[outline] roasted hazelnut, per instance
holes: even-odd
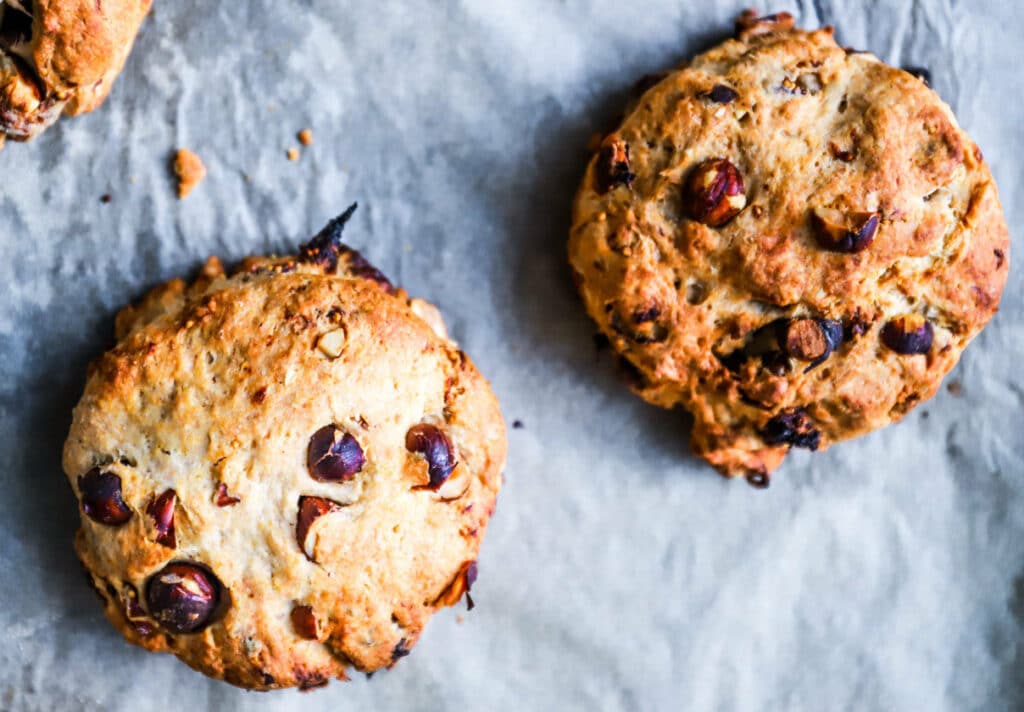
[[[471,610],[475,605],[469,595],[472,586],[476,581],[478,573],[477,563],[474,559],[463,563],[449,584],[433,602],[434,607],[451,606],[458,602],[465,593],[468,609]]]
[[[411,452],[421,454],[426,461],[428,468],[429,482],[425,487],[429,489],[438,490],[449,477],[457,464],[453,446],[447,434],[431,423],[421,423],[414,426],[407,431],[405,442],[406,449]]]
[[[824,355],[828,350],[828,345],[825,336],[816,319],[807,318],[790,320],[786,328],[785,341],[785,349],[788,354],[796,358],[807,361],[812,361]]]
[[[219,603],[222,586],[214,574],[204,567],[190,562],[172,562],[150,578],[146,588],[146,600],[150,615],[165,629],[174,633],[185,634],[199,631],[208,624]]]
[[[620,185],[630,186],[635,178],[635,174],[630,171],[630,145],[613,133],[604,140],[598,155],[595,167],[595,179],[598,192],[603,194]]]
[[[315,615],[311,607],[307,605],[296,605],[292,608],[290,616],[293,627],[295,631],[300,637],[311,640],[315,640],[319,639],[318,623]]]
[[[307,547],[307,539],[311,528],[316,520],[325,515],[341,509],[342,505],[332,500],[315,496],[300,496],[298,504],[298,513],[296,527],[296,537],[299,547],[310,561],[315,561],[313,555]]]
[[[155,541],[164,546],[170,548],[176,548],[176,541],[174,517],[177,498],[175,490],[169,489],[153,499],[147,507],[146,512],[153,520],[157,535]]]
[[[307,466],[310,476],[319,481],[330,482],[344,482],[351,479],[361,470],[366,461],[362,448],[352,435],[339,429],[332,424],[322,427],[310,438],[307,450]]]
[[[906,314],[892,319],[885,324],[881,331],[881,338],[883,343],[892,350],[902,355],[924,354],[930,351],[933,343],[934,333],[931,323],[925,318],[918,314]]]
[[[726,104],[731,103],[738,98],[738,94],[735,90],[728,86],[723,84],[715,84],[711,90],[701,96],[714,103],[719,104]]]
[[[735,23],[735,34],[738,39],[745,40],[756,36],[778,32],[787,31],[794,27],[794,18],[789,12],[782,12],[764,16],[759,16],[758,10],[748,9],[740,14]]]
[[[860,252],[868,247],[875,237],[879,226],[879,214],[858,212],[845,214],[838,210],[827,208],[815,208],[812,212],[812,221],[817,241],[822,248],[835,252],[848,253]]]
[[[98,468],[94,468],[78,478],[78,484],[83,510],[90,518],[99,523],[111,526],[122,526],[132,517],[132,511],[122,499],[121,478],[114,473],[102,471]]]
[[[779,445],[786,444],[797,447],[806,448],[814,451],[819,447],[821,435],[803,408],[799,407],[784,411],[771,418],[759,432],[765,443],[769,445]]]
[[[739,213],[746,205],[746,196],[742,177],[736,167],[729,160],[722,158],[705,160],[693,169],[684,186],[684,210],[689,217],[711,227],[718,227],[725,224]]]

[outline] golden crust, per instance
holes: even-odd
[[[19,4],[31,11],[31,36],[20,56],[23,72],[30,72],[43,98],[46,112],[24,104],[9,115],[0,114],[0,133],[19,140],[31,138],[55,120],[61,111],[70,116],[94,110],[101,104],[124,65],[142,21],[150,9],[152,0],[36,0],[32,3]],[[0,4],[0,21],[8,12],[12,18],[22,10]],[[0,47],[0,54],[12,59],[11,47]],[[0,74],[9,75],[3,68],[0,63]]]
[[[995,313],[1007,275],[1009,239],[995,184],[980,152],[958,125],[950,109],[923,82],[864,53],[846,52],[835,43],[830,28],[811,32],[781,28],[742,33],[667,75],[638,99],[591,163],[576,198],[568,254],[587,310],[636,374],[634,391],[662,407],[683,406],[693,414],[692,448],[726,475],[744,474],[763,485],[793,444],[822,448],[898,420],[917,403],[931,397],[962,351]],[[738,214],[715,228],[690,216],[686,183],[703,162],[723,157],[737,168],[744,185]],[[843,326],[842,340],[821,364],[803,362],[784,351],[758,351],[758,337],[803,317]],[[813,215],[816,208],[826,215],[877,216],[877,231],[865,250],[843,252],[825,248]],[[923,354],[897,354],[880,336],[887,322],[906,313],[925,316],[933,329],[935,343]]]
[[[338,273],[291,259],[250,258],[230,277],[213,258],[192,285],[174,279],[117,315],[118,345],[93,364],[65,446],[63,464],[77,496],[82,495],[79,477],[96,466],[118,475],[131,518],[119,528],[103,525],[84,515],[75,546],[112,622],[131,641],[150,650],[172,652],[195,669],[245,688],[312,687],[345,676],[348,666],[367,672],[391,665],[412,648],[431,614],[461,597],[500,488],[506,448],[504,425],[494,394],[464,353],[415,313],[436,320],[436,309],[341,269]],[[182,560],[202,563],[224,583],[223,612],[207,628],[192,634],[169,634],[156,625],[145,605],[146,583],[167,563]],[[367,462],[351,481],[314,481],[306,467],[309,436],[330,423],[356,436]],[[464,493],[424,490],[427,463],[406,449],[406,431],[425,420],[446,430],[459,460],[448,482],[461,481]],[[159,544],[147,505],[168,488],[176,490],[175,549]],[[319,520],[303,551],[296,534],[300,497],[325,497],[340,506]],[[297,606],[307,606],[316,623],[314,639],[301,636],[291,616]],[[324,335],[341,330],[344,342],[322,349]],[[238,503],[217,502],[220,486]],[[141,601],[132,614],[126,597]]]

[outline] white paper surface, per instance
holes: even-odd
[[[720,477],[688,453],[686,417],[644,405],[617,382],[607,353],[599,360],[564,262],[571,199],[585,164],[588,137],[608,125],[636,77],[674,63],[728,35],[743,0],[383,2],[157,0],[127,67],[102,111],[59,124],[30,145],[9,145],[0,155],[0,493],[0,710],[737,710],[1007,710],[1024,708],[1024,420],[1022,292],[1014,263],[1001,312],[951,376],[963,390],[941,393],[898,425],[821,454],[793,453],[766,493]],[[131,647],[106,623],[70,548],[79,515],[60,468],[60,451],[89,360],[111,344],[115,309],[158,282],[196,269],[209,253],[233,261],[251,253],[289,250],[355,199],[362,205],[346,237],[395,281],[441,306],[453,334],[492,381],[511,425],[508,481],[482,551],[474,612],[446,611],[432,621],[417,648],[392,671],[311,692],[246,693],[207,679],[175,660]],[[924,65],[992,164],[1013,234],[1024,217],[1024,87],[1021,4],[1007,0],[822,1],[771,5],[794,12],[803,27],[834,23],[841,42],[871,50],[893,64]],[[180,145],[197,151],[210,175],[189,199],[177,201],[167,163]],[[293,164],[284,154],[302,128],[313,128],[316,142]]]

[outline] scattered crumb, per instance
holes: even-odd
[[[928,411],[922,411],[921,416],[922,419],[928,419],[930,414]]]
[[[460,625],[464,622],[464,617],[461,613],[456,616],[456,623]]]
[[[313,144],[313,134],[311,130],[307,128],[300,131],[297,136],[301,144],[305,146],[309,146]]]
[[[950,381],[947,385],[947,389],[949,393],[955,396],[958,396],[962,394],[962,384],[958,381]]]
[[[177,151],[174,161],[173,168],[178,180],[178,199],[184,199],[206,176],[206,169],[199,157],[188,149],[182,148]]]
[[[515,420],[514,420],[512,425],[513,429],[523,429],[524,425],[522,421],[517,419]]]
[[[294,147],[287,148],[287,156],[290,161],[297,161],[299,158],[299,153],[298,149]]]
[[[109,204],[112,200],[112,195],[108,193],[104,194],[100,197],[100,202],[104,204]]]

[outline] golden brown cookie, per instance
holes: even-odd
[[[352,208],[290,258],[249,258],[230,276],[213,257],[192,285],[173,279],[117,315],[117,345],[93,364],[64,449],[63,464],[83,512],[75,547],[112,623],[132,642],[154,651],[168,651],[206,674],[246,688],[313,687],[344,676],[348,667],[367,672],[390,666],[410,652],[431,614],[466,595],[476,576],[476,555],[500,488],[506,448],[504,424],[494,394],[465,354],[447,336],[436,308],[408,297],[339,238]]]
[[[96,109],[108,94],[130,51],[140,24],[150,8],[150,0],[0,0],[0,147],[6,137],[18,140],[28,140],[54,122],[61,114],[76,115]]]
[[[590,163],[576,200],[568,254],[587,310],[625,362],[635,392],[656,405],[689,409],[693,416],[692,447],[725,475],[743,475],[762,487],[792,446],[819,449],[897,421],[918,403],[931,397],[968,343],[995,314],[1008,270],[1008,235],[995,184],[978,148],[958,125],[949,107],[921,80],[868,54],[840,48],[829,29],[798,31],[787,13],[762,18],[748,11],[737,22],[737,36],[659,78],[629,107],[621,125],[604,139]]]

